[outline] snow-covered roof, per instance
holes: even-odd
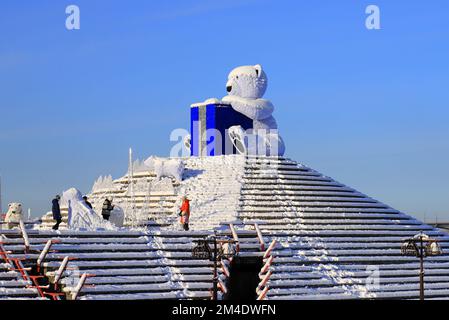
[[[63,230],[57,233],[49,230],[32,230],[29,235],[31,246],[39,251],[47,239],[56,238],[61,240],[46,262],[49,272],[56,269],[64,255],[78,257],[70,263],[79,269],[97,275],[88,281],[96,286],[88,288],[81,293],[81,299],[123,299],[208,298],[212,277],[210,261],[193,258],[191,252],[194,240],[210,235],[214,229],[220,234],[232,237],[231,222],[240,242],[240,255],[245,256],[261,256],[272,241],[276,241],[272,252],[271,277],[268,281],[267,299],[336,299],[419,298],[419,262],[417,258],[401,255],[402,241],[421,232],[439,241],[443,251],[442,255],[425,258],[425,295],[430,298],[449,298],[449,234],[424,223],[314,170],[289,159],[270,157],[256,157],[228,156],[186,159],[183,180],[179,185],[166,180],[161,186],[152,173],[135,177],[135,209],[153,222],[146,230],[87,231]],[[130,203],[128,179],[108,180],[114,195],[114,202],[125,207]],[[187,194],[191,201],[191,231],[181,231],[177,216],[180,197]],[[23,257],[23,243],[18,231],[1,230],[8,240],[5,246],[18,257]],[[95,208],[101,204],[108,191],[103,189],[89,196]]]
[[[229,104],[227,103],[225,103],[220,100],[216,98],[211,98],[204,101],[205,102],[200,102],[191,104],[191,107],[203,107],[209,105],[214,104],[218,106],[229,106]]]

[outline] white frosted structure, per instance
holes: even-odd
[[[248,154],[255,154],[256,151],[254,146],[248,146],[248,142],[256,140],[258,145],[257,152],[258,155],[278,155],[282,156],[285,152],[284,142],[277,132],[278,127],[275,119],[272,115],[274,108],[273,104],[268,100],[262,98],[267,88],[268,78],[260,65],[254,66],[243,66],[233,69],[228,77],[227,87],[228,95],[222,99],[223,102],[228,103],[237,111],[243,114],[253,120],[253,135],[258,137],[255,139],[243,139],[247,145]]]
[[[133,172],[135,173],[149,171],[150,169],[145,163],[145,162],[138,159],[133,162]]]
[[[108,190],[114,187],[113,182],[112,176],[110,175],[106,176],[100,176],[95,182],[92,188],[92,191],[104,190]]]
[[[71,188],[63,193],[63,201],[67,204],[68,210],[68,229],[82,229],[93,230],[102,229],[113,230],[114,228],[110,222],[106,221],[86,205],[83,199],[80,191],[74,188]]]
[[[111,212],[109,220],[110,223],[117,227],[123,227],[125,218],[125,214],[123,209],[122,208],[118,206],[114,206],[114,208]]]
[[[264,260],[271,275],[266,284],[269,288],[265,300],[360,299],[419,299],[419,259],[401,254],[402,241],[422,232],[439,241],[443,255],[425,257],[425,294],[427,299],[449,299],[449,234],[421,222],[293,160],[276,157],[255,157],[236,155],[212,157],[193,157],[181,159],[185,162],[184,180],[178,183],[169,178],[157,179],[153,170],[135,174],[133,180],[153,185],[144,192],[134,192],[134,210],[145,214],[149,224],[127,224],[133,228],[122,228],[115,230],[66,230],[62,226],[58,232],[50,230],[55,221],[51,220],[46,230],[28,230],[32,246],[42,247],[49,238],[57,238],[61,243],[55,243],[53,249],[73,258],[68,267],[95,274],[81,293],[80,299],[87,300],[186,299],[209,299],[213,276],[211,260],[192,258],[193,241],[216,234],[221,238],[235,238],[229,223],[233,224],[239,247],[227,246],[222,247],[224,254],[232,254],[236,249],[242,258],[261,257],[271,247],[271,257]],[[113,198],[113,204],[122,207],[127,214],[131,207],[124,205],[131,200],[128,191],[130,179],[126,175],[113,180],[114,187],[109,191],[101,190],[89,195],[89,199],[95,207],[101,206],[106,195]],[[12,277],[9,282],[0,281],[0,293],[7,297],[37,297],[36,289],[27,287],[19,273],[3,272],[0,264],[0,278]],[[190,231],[186,232],[180,229],[178,212],[181,199],[185,194],[191,201]],[[5,230],[4,247],[15,254],[23,254],[20,230]],[[46,262],[47,272],[56,272],[62,263],[55,257]],[[80,200],[80,194],[74,190],[68,200]],[[224,274],[220,267],[219,278],[224,281]]]

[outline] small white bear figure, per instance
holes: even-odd
[[[24,219],[23,218],[22,209],[22,205],[19,203],[10,203],[8,206],[8,210],[6,214],[5,219],[7,229],[10,229],[19,224],[20,220]]]
[[[160,180],[164,177],[168,177],[173,178],[180,183],[182,180],[183,174],[185,167],[183,161],[178,159],[162,159],[154,157],[151,157],[144,161],[145,165],[156,173],[157,179]]]
[[[260,64],[253,66],[243,66],[235,68],[229,75],[227,84],[226,84],[228,95],[221,100],[225,103],[229,103],[233,109],[243,114],[253,120],[253,128],[252,132],[245,132],[237,126],[229,130],[231,140],[239,142],[236,143],[244,144],[246,148],[245,152],[249,154],[266,155],[277,155],[282,156],[285,151],[285,145],[277,130],[278,129],[276,121],[272,114],[274,110],[273,104],[268,100],[262,98],[267,88],[268,79]]]

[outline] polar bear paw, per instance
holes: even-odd
[[[232,143],[236,149],[239,154],[245,154],[247,153],[247,149],[245,145],[245,132],[241,126],[233,126],[228,129],[228,133]]]
[[[240,126],[234,126],[229,129],[228,133],[233,145],[237,150],[239,154],[255,155],[260,156],[283,156],[285,152],[285,145],[281,137],[277,132],[277,130],[253,130],[251,129],[246,131]]]

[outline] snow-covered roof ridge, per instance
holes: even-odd
[[[230,104],[222,101],[220,99],[216,98],[209,98],[202,102],[195,103],[191,104],[191,108],[196,107],[202,107],[213,104],[219,106],[230,106]]]

